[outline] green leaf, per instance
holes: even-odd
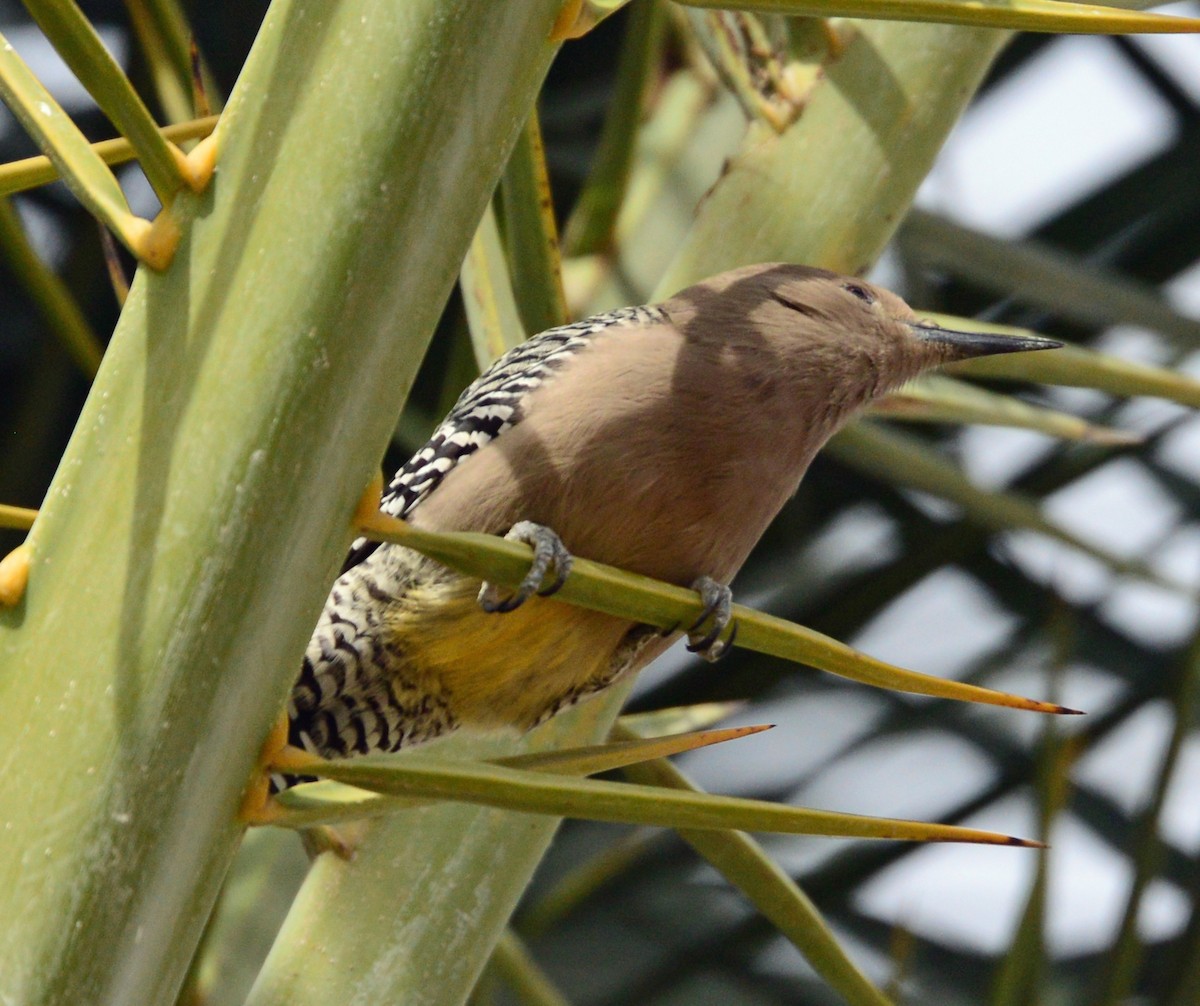
[[[503,231],[513,289],[524,328],[532,334],[564,324],[568,318],[562,282],[562,267],[553,201],[537,112],[535,106],[519,137],[502,179],[499,192],[503,215]]]
[[[1166,399],[1195,408],[1200,406],[1200,382],[1184,373],[1130,361],[1067,344],[1054,352],[1013,354],[977,359],[949,365],[947,371],[969,377],[1033,381],[1048,384],[1091,388],[1120,396],[1148,395]],[[968,329],[1002,331],[1007,334],[1023,333],[1028,330],[1008,326],[988,325],[969,319],[953,320],[953,324]],[[930,316],[946,318],[947,324],[951,323],[949,316]]]
[[[746,708],[746,702],[740,701],[703,703],[625,714],[619,718],[618,724],[635,732],[640,736],[652,736],[692,729],[704,729]]]
[[[925,211],[913,210],[906,218],[897,240],[906,254],[980,286],[1044,308],[1059,317],[1087,325],[1133,324],[1157,330],[1186,348],[1200,343],[1200,320],[1186,317],[1174,310],[1155,288],[1108,268],[1073,258],[1064,252],[1030,241],[1001,240]]]
[[[566,748],[492,759],[491,764],[526,770],[569,775],[592,775],[755,734],[771,728],[765,726],[751,726],[644,739],[640,737],[584,747]],[[294,828],[381,816],[426,802],[405,798],[400,800],[375,796],[359,788],[328,781],[300,785],[283,792],[275,800],[284,812],[268,823]],[[388,763],[407,757],[407,752],[382,757]]]
[[[553,984],[549,978],[536,962],[520,938],[507,928],[499,939],[492,957],[491,963],[502,978],[516,993],[522,1006],[569,1006],[568,1000]]]
[[[477,229],[461,270],[460,285],[467,316],[475,359],[480,371],[484,370],[502,354],[525,340],[526,334],[519,315],[510,280],[502,241],[493,208],[490,203]]]
[[[873,263],[904,216],[947,135],[1006,39],[1003,33],[946,26],[923,26],[882,21],[855,24],[836,57],[823,61],[806,100],[803,114],[782,133],[752,129],[699,205],[695,222],[652,295],[655,301],[724,270],[755,262],[782,261],[805,263],[849,274],[860,274]],[[803,213],[803,226],[797,226],[796,213]]]
[[[852,1006],[889,1006],[890,1002],[863,974],[847,954],[809,897],[767,854],[753,838],[741,832],[683,829],[679,835],[713,866],[792,942],[818,974]],[[659,761],[625,769],[625,774],[635,782],[691,792],[702,792],[687,776],[670,763]],[[638,736],[627,728],[618,727],[613,735],[619,737]]]
[[[502,766],[456,761],[412,752],[399,758],[385,759],[373,756],[312,764],[308,772],[391,796],[468,802],[501,809],[605,821],[676,828],[724,829],[914,841],[945,841],[1035,847],[1038,843],[992,832],[943,825],[797,808],[770,802],[662,789],[658,787],[569,778]]]
[[[757,725],[653,737],[638,736],[586,747],[562,749],[496,759],[494,763],[514,768],[574,775],[592,775],[655,759],[664,758],[677,754],[754,735],[771,729],[771,725]]]
[[[1053,713],[1074,712],[1061,706],[1002,693],[956,681],[941,679],[895,667],[856,651],[846,645],[805,627],[735,604],[732,615],[738,627],[737,645],[808,665],[863,683],[918,694]],[[668,628],[695,622],[705,609],[696,592],[576,557],[570,577],[547,605],[568,602],[628,619]],[[432,533],[379,513],[373,507],[359,514],[359,528],[369,538],[404,545],[468,574],[507,586],[516,586],[526,574],[532,553],[527,545],[494,536],[460,532]]]
[[[198,64],[199,74],[207,105],[214,111],[219,112],[223,104],[217,83],[196,45],[195,34],[177,0],[127,0],[124,5],[153,79],[161,106],[171,121],[181,121],[197,114],[195,96],[194,63]]]
[[[870,412],[875,415],[896,420],[945,423],[973,423],[1030,429],[1064,439],[1107,445],[1127,445],[1141,442],[1142,438],[1135,434],[1090,423],[1076,416],[1028,404],[1010,395],[993,393],[964,382],[937,375],[928,375],[911,382],[871,405]]]
[[[648,92],[655,78],[662,37],[665,7],[663,3],[645,0],[632,6],[616,71],[614,90],[598,147],[587,179],[566,226],[563,244],[567,254],[574,256],[602,253],[612,248],[619,210],[625,199],[637,149],[636,138]]]
[[[1145,33],[1188,33],[1200,31],[1200,19],[1156,15],[1091,4],[1070,3],[1065,0],[679,0],[687,6],[730,9],[797,16],[841,17],[949,24],[1041,32],[1097,34]]]
[[[103,346],[88,322],[69,288],[36,252],[11,201],[0,196],[0,248],[6,261],[28,295],[32,298],[51,331],[89,379],[95,376],[103,354]]]

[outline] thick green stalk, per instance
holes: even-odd
[[[31,538],[35,555],[28,593],[20,606],[0,613],[0,731],[6,739],[0,786],[5,855],[0,864],[0,914],[11,922],[0,929],[0,998],[23,1003],[169,1003],[181,980],[240,832],[234,816],[262,739],[277,714],[347,541],[354,502],[376,464],[473,231],[554,49],[545,40],[555,0],[483,5],[464,0],[409,0],[402,4],[275,0],[221,124],[220,170],[206,194],[176,199],[184,235],[172,267],[159,275],[141,271]]]
[[[698,219],[657,289],[656,300],[721,270],[756,261],[789,261],[816,265],[848,273],[861,273],[871,265],[895,230],[944,141],[1008,34],[1001,31],[882,22],[855,23],[853,38],[812,88],[800,118],[780,135],[761,124],[752,124],[746,141],[700,207]]]

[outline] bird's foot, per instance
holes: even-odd
[[[560,589],[570,574],[573,558],[557,534],[551,528],[528,521],[521,521],[514,525],[505,536],[506,539],[524,542],[533,548],[533,558],[529,571],[514,592],[504,598],[495,585],[484,581],[478,596],[479,605],[488,613],[501,613],[513,611],[536,592],[542,596],[549,596]],[[552,564],[554,568],[554,579],[547,587],[541,586]]]
[[[732,617],[732,591],[727,585],[721,584],[707,576],[702,576],[691,584],[691,588],[699,593],[704,609],[699,619],[687,630],[689,642],[687,649],[698,654],[708,662],[715,662],[728,654],[736,638],[737,632],[737,623]],[[728,638],[721,639],[722,633],[732,625]],[[703,635],[699,632],[707,624],[711,626]]]

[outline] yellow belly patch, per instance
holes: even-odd
[[[470,580],[459,584],[413,589],[390,611],[386,622],[405,658],[397,675],[424,693],[443,695],[451,714],[461,723],[490,727],[509,725],[525,729],[539,722],[546,713],[609,674],[611,658],[633,623],[543,597],[532,597],[511,613],[486,613],[476,602],[478,584]]]

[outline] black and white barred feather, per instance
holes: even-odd
[[[429,439],[395,475],[384,492],[380,509],[392,516],[404,518],[433,490],[454,466],[522,419],[523,400],[597,333],[621,325],[654,324],[665,317],[657,307],[632,306],[597,315],[542,332],[508,351],[461,393],[454,406]],[[343,573],[370,555],[379,545],[360,538],[355,541],[342,568]]]
[[[389,670],[403,664],[405,656],[380,628],[386,608],[424,577],[434,578],[454,575],[427,561],[415,561],[407,550],[358,539],[353,545],[312,637],[288,706],[291,743],[326,757],[395,750],[404,745],[432,738],[456,726],[437,695],[408,693]],[[426,444],[395,474],[382,499],[382,511],[404,518],[435,490],[447,473],[467,457],[521,421],[527,397],[598,333],[615,327],[648,325],[664,321],[664,314],[656,307],[627,307],[543,332],[506,353],[465,390]]]

